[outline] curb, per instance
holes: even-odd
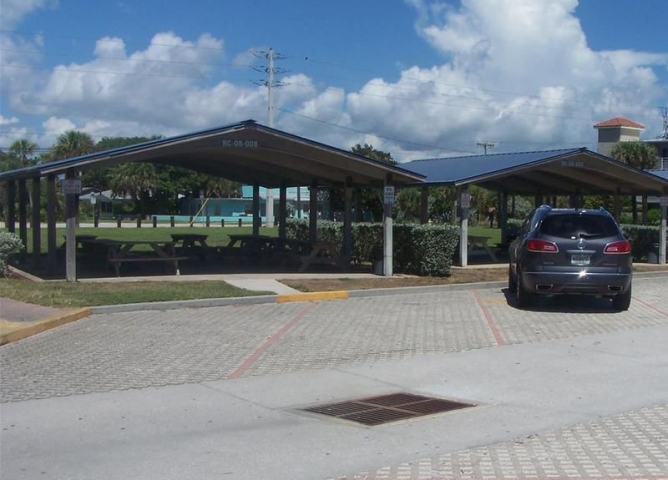
[[[65,317],[56,317],[56,322],[50,317],[20,331],[28,331],[32,332],[16,338],[13,337],[19,334],[19,331],[0,336],[0,345],[21,339],[59,325],[82,318],[91,314],[127,313],[141,311],[169,310],[187,308],[205,308],[238,305],[254,305],[278,303],[319,301],[373,297],[392,295],[437,293],[449,291],[476,290],[496,288],[504,288],[507,284],[506,280],[486,282],[466,283],[426,286],[341,291],[309,292],[305,293],[222,298],[141,303],[89,307],[73,312]],[[650,279],[656,277],[668,277],[668,271],[658,271],[656,272],[642,272],[634,273],[634,278],[643,279]],[[67,317],[78,314],[81,316],[71,319]]]
[[[55,315],[31,322],[25,322],[26,326],[15,331],[0,335],[0,345],[2,345],[20,340],[28,337],[86,317],[92,313],[90,308],[82,308]]]
[[[312,292],[292,294],[285,294],[276,296],[275,302],[277,303],[312,301],[330,300],[339,299],[345,299],[349,298],[349,291],[326,291],[322,292]]]
[[[495,288],[504,288],[507,284],[505,281],[465,283],[440,285],[342,291],[312,292],[294,294],[240,297],[179,301],[156,302],[89,307],[92,314],[105,313],[120,313],[147,310],[169,310],[181,308],[202,308],[237,305],[252,305],[278,303],[318,301],[328,300],[373,297],[391,295],[437,293],[447,291],[476,290]],[[668,277],[668,270],[659,272],[644,272],[634,273],[634,278]]]

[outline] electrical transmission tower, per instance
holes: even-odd
[[[485,156],[487,153],[488,148],[492,149],[496,146],[495,145],[494,143],[484,142],[477,142],[477,146],[481,147],[485,150],[484,151]]]
[[[663,128],[662,132],[657,138],[659,139],[668,140],[668,107],[658,107],[661,112],[663,119]]]
[[[256,71],[267,74],[268,78],[265,80],[258,80],[253,82],[258,85],[268,87],[268,126],[274,129],[274,116],[273,91],[275,88],[288,85],[287,83],[274,80],[274,75],[286,73],[287,70],[274,66],[274,61],[287,58],[287,56],[274,52],[271,48],[267,51],[252,52],[257,58],[263,58],[268,60],[268,65],[253,67]]]
[[[274,66],[274,61],[287,58],[286,56],[275,52],[271,48],[267,51],[252,52],[256,57],[263,58],[268,60],[268,65],[253,67],[257,72],[267,73],[267,80],[262,80],[254,81],[255,84],[267,87],[268,91],[268,126],[274,129],[274,106],[273,89],[288,85],[287,83],[274,80],[274,75],[279,74],[286,73],[287,70]],[[266,208],[265,212],[266,220],[266,227],[274,227],[274,193],[272,188],[266,188]]]

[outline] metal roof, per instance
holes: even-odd
[[[417,160],[403,164],[403,166],[426,177],[424,184],[451,186],[459,186],[473,184],[497,191],[503,191],[516,194],[557,194],[561,195],[578,194],[601,194],[618,192],[622,194],[651,193],[660,193],[668,190],[668,182],[664,179],[635,168],[584,148],[575,148],[543,151],[507,153]]]
[[[668,180],[668,170],[649,170],[648,172],[654,175],[662,178]]]
[[[270,187],[310,185],[314,182],[320,186],[343,185],[349,177],[355,185],[382,185],[389,174],[393,183],[419,182],[424,178],[417,173],[311,140],[261,125],[252,120],[241,122],[221,127],[85,155],[0,173],[0,180],[18,180],[65,173],[68,169],[83,170],[98,166],[110,166],[130,162],[148,162],[180,167],[245,183],[258,182],[261,186]]]

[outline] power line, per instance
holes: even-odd
[[[280,111],[299,117],[330,126],[346,130],[365,135],[370,135],[403,144],[414,145],[416,146],[433,150],[449,151],[461,153],[474,153],[469,150],[459,150],[440,146],[428,145],[406,140],[396,138],[375,133],[367,132],[318,119],[291,111],[283,108],[279,108]]]
[[[484,154],[487,155],[487,152],[488,148],[492,149],[496,146],[495,145],[494,143],[486,142],[482,141],[484,142],[477,142],[476,145],[483,148],[484,150]]]

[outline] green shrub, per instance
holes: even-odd
[[[659,242],[659,228],[655,226],[621,224],[620,226],[624,235],[631,244],[633,260],[638,261],[646,260],[649,253],[656,250],[656,246]]]
[[[25,247],[18,236],[9,232],[0,232],[0,274],[6,275],[8,263],[12,256],[21,252]]]
[[[459,229],[451,225],[398,224],[393,226],[393,266],[396,271],[427,276],[445,276],[450,274],[453,255],[459,239]],[[379,223],[353,223],[352,228],[352,262],[356,264],[381,260],[383,256],[383,225]],[[332,241],[342,245],[342,222],[318,221],[317,240]],[[309,241],[309,221],[291,219],[286,222],[286,235],[291,238]]]

